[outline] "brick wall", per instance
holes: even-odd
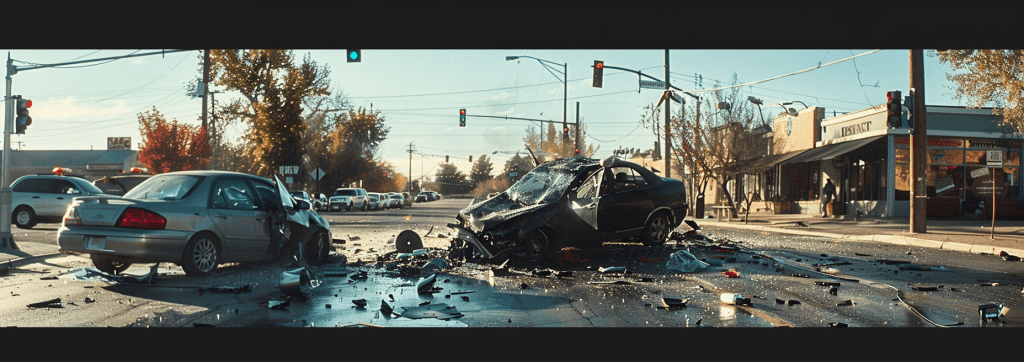
[[[813,148],[816,142],[820,141],[820,125],[823,118],[825,109],[821,107],[810,107],[803,110],[795,117],[785,114],[774,119],[774,148],[773,153],[780,154]],[[789,133],[787,134],[788,125],[790,117],[792,120],[792,125]]]

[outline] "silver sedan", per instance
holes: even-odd
[[[105,272],[123,271],[134,262],[171,262],[179,264],[189,276],[208,275],[220,263],[271,260],[283,260],[287,262],[317,264],[327,260],[331,249],[331,234],[328,221],[310,209],[309,202],[294,200],[276,177],[277,184],[265,178],[239,173],[220,171],[181,171],[153,176],[121,197],[103,195],[76,198],[68,209],[58,233],[58,245],[62,250],[89,254],[98,269]]]

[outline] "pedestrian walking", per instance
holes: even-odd
[[[826,179],[826,183],[823,188],[821,205],[823,214],[822,213],[822,218],[826,218],[830,216],[830,214],[834,215],[832,212],[832,204],[833,200],[836,196],[836,190],[835,186],[831,181],[831,179]]]

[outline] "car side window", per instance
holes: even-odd
[[[587,178],[585,182],[580,185],[577,192],[576,198],[580,199],[589,198],[593,198],[596,196],[600,179],[599,177],[601,173],[599,172],[595,172]]]
[[[643,188],[649,187],[650,183],[639,173],[631,168],[627,167],[617,167],[610,170],[614,176],[615,192],[621,192]]]
[[[240,179],[221,179],[215,184],[211,195],[210,208],[221,209],[248,210],[256,209],[258,205],[252,192],[244,181]]]
[[[28,179],[23,179],[12,188],[12,192],[38,192],[38,187],[36,187],[39,183],[40,180]]]
[[[81,192],[75,185],[70,182],[66,180],[57,180],[57,185],[58,189],[57,193],[64,194],[76,194]]]

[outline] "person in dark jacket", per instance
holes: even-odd
[[[836,196],[836,190],[835,186],[832,182],[831,179],[827,179],[824,187],[822,193],[822,199],[821,203],[822,207],[822,218],[826,218],[829,217],[832,210],[832,204],[833,200]]]

